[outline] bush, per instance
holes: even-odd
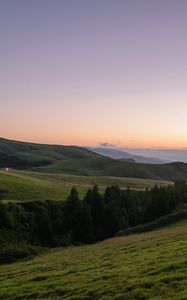
[[[0,203],[0,228],[9,228],[13,226],[13,220],[12,216],[8,210],[7,211],[7,206]]]
[[[34,257],[32,256],[39,254],[37,253],[41,252],[42,248],[24,245],[12,244],[5,244],[0,246],[0,264],[12,263],[18,260],[29,258]]]
[[[137,233],[141,233],[153,230],[161,227],[166,226],[181,220],[183,219],[187,219],[187,210],[180,210],[176,212],[162,217],[146,224],[140,225],[126,229],[127,230],[121,230],[117,232],[116,236],[121,236],[133,234]]]

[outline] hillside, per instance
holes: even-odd
[[[178,180],[187,180],[187,164],[183,163],[156,164],[149,164],[133,163],[119,160],[115,160],[111,158],[105,157],[83,148],[71,146],[45,145],[12,141],[4,139],[0,139],[0,168],[9,167],[19,169],[24,169],[42,172],[55,173],[61,173],[74,175],[97,176],[105,176],[124,177],[148,179],[165,180],[173,181]]]
[[[78,191],[81,198],[85,194],[89,187],[93,187],[94,183],[98,186],[101,192],[109,185],[118,184],[120,188],[125,188],[129,187],[135,189],[139,189],[152,188],[156,184],[159,186],[165,186],[172,183],[166,181],[150,180],[139,179],[131,178],[109,177],[104,177],[100,176],[96,177],[92,176],[82,176],[68,175],[52,173],[43,173],[23,171],[18,171],[12,170],[6,171],[0,170],[0,190],[4,190],[3,197],[4,200],[24,201],[43,200],[63,200],[68,197],[73,186],[75,186]]]
[[[69,174],[75,175],[94,176],[105,176],[122,177],[139,178],[144,179],[167,180],[171,181],[182,180],[187,180],[187,164],[178,162],[174,163],[157,165],[134,163],[124,161],[116,160],[110,158],[104,157],[97,157],[99,158],[85,159],[69,159],[61,161],[57,161],[50,165],[41,167],[33,168],[31,169],[41,172],[49,172]]]
[[[92,245],[76,247],[60,248],[50,250],[31,260],[19,262],[13,264],[0,266],[0,299],[62,299],[71,300],[75,299],[88,300],[98,299],[103,300],[120,300],[124,299],[133,300],[161,300],[183,300],[187,298],[187,255],[186,251],[187,247],[187,221],[182,221],[164,229],[142,234],[125,237],[114,238]]]
[[[89,159],[99,157],[99,155],[86,149],[75,146],[64,146],[56,145],[38,144],[22,142],[4,139],[0,137],[0,167],[14,167],[21,168],[36,167],[42,165],[50,165],[58,161],[61,161],[69,159]]]

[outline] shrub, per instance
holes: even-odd
[[[0,246],[0,264],[12,263],[18,260],[29,258],[30,258],[39,253],[40,251],[41,253],[42,248],[35,247],[31,246],[15,244],[5,244]]]
[[[140,225],[126,229],[127,230],[121,230],[117,232],[116,236],[120,236],[138,233],[141,233],[153,230],[170,224],[174,223],[183,219],[187,219],[187,210],[180,210],[176,212],[162,217],[146,224]]]

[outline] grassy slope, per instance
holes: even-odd
[[[14,141],[0,138],[0,167],[12,167],[18,169],[30,168],[43,165],[47,166],[48,165],[52,165],[59,162],[59,161],[63,161],[71,159],[82,159],[80,160],[88,159],[92,159],[101,156],[81,147],[71,146],[50,145],[44,144],[38,144],[22,142]]]
[[[0,299],[70,299],[91,300],[95,299],[135,300],[145,299],[156,300],[183,300],[187,299],[187,220],[164,229],[142,234],[112,239],[93,245],[52,250],[32,260],[4,266],[0,266]]]
[[[80,147],[72,146],[65,146],[55,145],[41,144],[29,143],[10,140],[0,138],[0,153],[8,154],[17,157],[25,159],[25,158],[32,161],[35,160],[39,160],[42,158],[57,161],[55,160],[72,159],[70,158],[79,159],[87,159],[91,158],[100,157],[100,155],[86,149]]]
[[[68,174],[96,176],[110,176],[119,177],[138,178],[147,179],[145,178],[160,180],[168,180],[172,181],[181,180],[187,180],[187,164],[183,163],[175,163],[156,165],[136,163],[132,163],[118,160],[114,160],[110,158],[102,157],[97,158],[87,159],[69,159],[61,161],[57,161],[52,165],[36,168],[35,170],[43,172],[60,172]]]
[[[129,186],[133,188],[141,189],[145,189],[147,187],[151,187],[156,184],[161,185],[167,185],[169,182],[158,181],[154,180],[148,180],[138,179],[110,177],[95,177],[77,176],[58,174],[38,173],[34,172],[12,171],[7,172],[5,171],[0,171],[0,189],[6,190],[7,192],[4,197],[4,199],[11,200],[16,200],[20,201],[27,200],[44,200],[49,199],[56,200],[65,199],[69,195],[70,189],[75,185],[79,193],[81,198],[89,188],[96,183],[102,192],[106,186],[114,184],[118,184],[121,188],[125,188]]]
[[[32,170],[31,165],[33,166],[33,170],[44,172],[63,173],[75,175],[104,176],[124,177],[135,178],[165,180],[169,180],[173,181],[178,180],[187,180],[187,164],[183,163],[176,163],[157,165],[133,163],[104,157],[85,149],[79,147],[67,146],[50,145],[27,143],[12,141],[4,139],[0,139],[0,162],[1,164],[5,158],[1,155],[10,156],[12,160],[17,160],[18,168],[21,160],[31,163],[29,165]],[[51,163],[39,168],[34,167],[36,162],[42,161],[43,160]]]

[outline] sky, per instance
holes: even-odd
[[[53,0],[0,0],[0,137],[34,142],[89,146],[105,143],[111,144],[121,147],[171,147],[178,148],[187,147],[187,20],[186,16],[187,6],[187,0]]]

